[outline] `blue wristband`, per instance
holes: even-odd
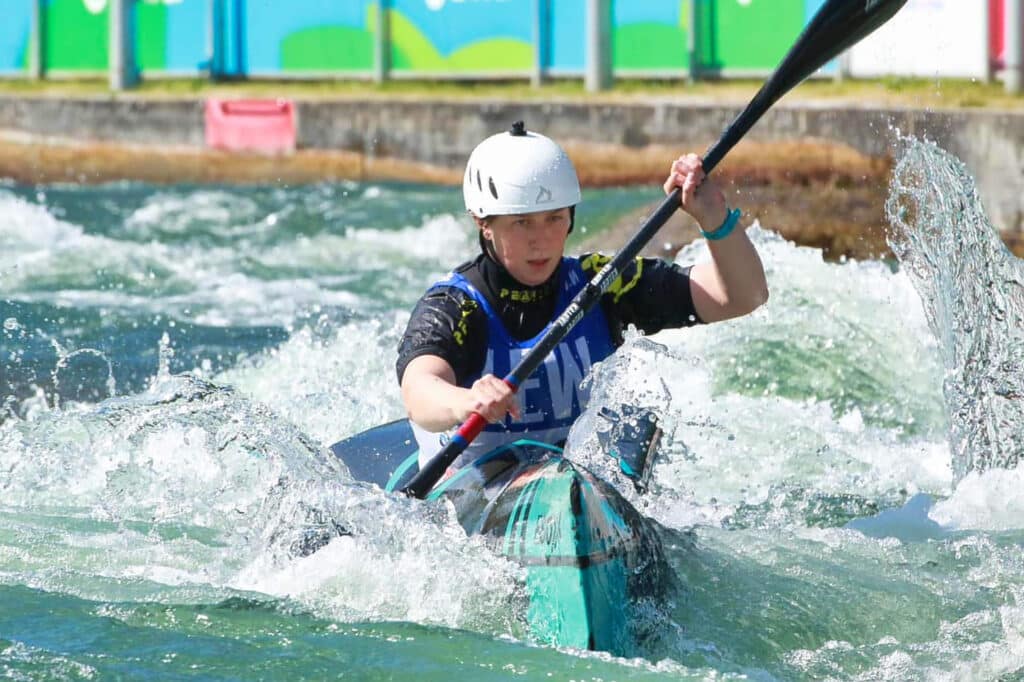
[[[740,209],[733,209],[727,212],[727,216],[720,227],[714,230],[709,232],[700,229],[700,233],[706,240],[713,241],[721,240],[729,236],[738,223],[742,213]]]

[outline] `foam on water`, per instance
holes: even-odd
[[[736,522],[740,512],[748,524],[753,513],[761,522],[788,523],[812,517],[827,497],[837,506],[837,518],[871,511],[871,505],[920,490],[947,492],[951,481],[948,448],[940,440],[945,421],[939,402],[935,350],[919,305],[906,277],[878,263],[827,264],[816,249],[796,248],[759,228],[750,233],[767,265],[772,302],[753,316],[732,322],[663,333],[631,343],[599,368],[593,380],[594,409],[626,403],[647,405],[662,414],[665,431],[664,459],[653,472],[660,495],[644,509],[669,526],[682,527],[699,522]],[[705,257],[699,245],[679,255],[682,263]],[[585,439],[590,425],[584,420],[574,432],[575,439]],[[916,361],[893,363],[891,359],[908,357]]]
[[[298,329],[287,342],[263,355],[252,358],[217,376],[217,382],[232,385],[253,398],[266,404],[323,443],[332,443],[344,437],[405,415],[399,395],[394,366],[397,345],[408,318],[408,313],[397,313],[384,317],[340,323],[322,314],[313,325]]]
[[[959,481],[953,494],[948,498],[938,502],[930,512],[930,517],[941,525],[953,528],[991,531],[1024,530],[1024,499],[1019,492],[1024,489],[1024,470],[1016,468],[1012,470],[995,469],[979,472],[974,470]]]
[[[225,598],[228,590],[254,591],[294,601],[315,612],[341,620],[408,620],[503,632],[516,631],[520,612],[519,569],[486,550],[479,540],[468,541],[445,504],[421,505],[351,481],[340,462],[268,409],[218,386],[189,378],[162,376],[143,394],[75,410],[50,413],[31,423],[13,421],[0,425],[0,469],[5,470],[0,525],[2,545],[25,534],[34,537],[39,549],[6,558],[0,581],[104,600],[150,599],[175,604]]]
[[[197,190],[186,195],[179,192],[157,192],[146,198],[142,205],[130,213],[124,222],[124,234],[138,241],[166,238],[170,236],[183,236],[193,239],[206,233],[233,239],[252,235],[256,232],[272,228],[276,220],[259,220],[261,212],[259,205],[254,199],[223,190]]]
[[[0,243],[3,259],[0,263],[0,274],[17,264],[15,257],[34,259],[37,252],[59,242],[79,240],[84,236],[81,228],[61,222],[43,206],[31,203],[7,191],[0,190],[0,213],[5,217],[0,223]]]
[[[435,276],[442,274],[452,258],[468,257],[473,249],[470,225],[449,214],[422,216],[422,223],[398,229],[340,228],[335,232],[281,234],[276,221],[259,220],[259,235],[245,227],[259,212],[254,200],[224,192],[197,191],[186,194],[157,194],[106,235],[85,233],[82,228],[56,218],[47,209],[6,192],[0,194],[0,272],[5,292],[23,302],[48,304],[77,309],[96,307],[162,315],[207,326],[289,325],[313,306],[377,310],[383,306],[408,305],[427,284],[421,269],[428,262]],[[223,238],[210,242],[203,236],[211,229]]]

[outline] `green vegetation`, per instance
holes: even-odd
[[[229,82],[213,82],[202,79],[148,80],[129,94],[140,97],[249,97],[350,98],[359,97],[455,99],[493,98],[523,100],[633,101],[696,98],[744,104],[761,85],[761,81],[739,80],[687,83],[683,81],[619,81],[613,90],[601,94],[587,93],[579,80],[556,80],[537,88],[522,80],[503,82],[467,82],[395,81],[379,84],[362,81],[345,81],[340,73],[339,80],[296,81],[284,80],[264,80]],[[853,101],[862,106],[903,106],[917,108],[1024,108],[1024,97],[1007,96],[1001,84],[954,80],[887,78],[872,81],[850,80],[841,82],[825,79],[807,81],[787,95],[785,101]],[[60,80],[35,82],[23,79],[0,80],[0,95],[89,96],[109,94],[107,79]]]

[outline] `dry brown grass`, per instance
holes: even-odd
[[[723,185],[729,204],[744,209],[744,227],[757,219],[764,226],[801,245],[822,248],[828,258],[848,257],[861,259],[890,255],[884,233],[884,205],[892,160],[866,156],[847,146],[823,141],[807,140],[775,143],[741,142],[715,171],[715,178]],[[586,183],[595,185],[643,182],[661,185],[674,152],[665,147],[649,147],[631,154],[616,146],[581,147],[567,145]],[[700,235],[695,222],[680,211],[665,225],[645,251],[648,255],[671,255]],[[656,205],[652,205],[624,218],[613,232],[593,238],[586,247],[612,249],[624,243]]]
[[[891,165],[890,160],[869,157],[848,146],[821,140],[808,139],[799,141],[784,141],[768,143],[744,141],[737,145],[715,171],[716,176],[724,180],[750,185],[765,184],[780,182],[798,185],[828,183],[842,186],[859,184],[866,178],[887,176]],[[608,186],[655,183],[660,185],[664,181],[672,160],[685,150],[664,145],[652,145],[641,148],[632,148],[619,145],[570,142],[564,146],[578,169],[581,181],[586,186]]]
[[[97,143],[54,144],[0,140],[0,176],[24,183],[74,182],[88,184],[127,179],[162,184],[181,183],[298,184],[324,181],[388,179],[447,184],[459,182],[461,172],[407,161],[368,158],[361,154],[342,151],[304,150],[285,156],[227,153],[209,150],[176,147],[132,146]]]

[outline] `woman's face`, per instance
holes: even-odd
[[[492,216],[485,221],[477,220],[485,239],[491,241],[498,260],[515,279],[524,285],[535,286],[544,283],[554,273],[560,262],[570,227],[570,208],[515,215]]]

